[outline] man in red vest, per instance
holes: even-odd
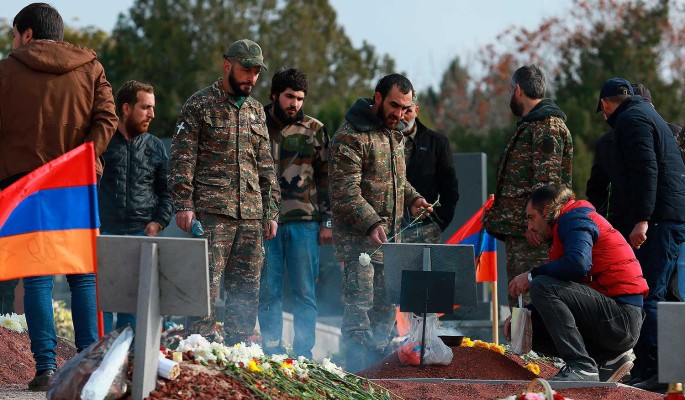
[[[530,291],[533,332],[533,350],[562,358],[566,364],[551,381],[599,381],[618,382],[633,366],[634,355],[632,349],[638,339],[643,319],[643,298],[649,292],[639,264],[630,245],[586,200],[577,201],[571,189],[546,186],[532,192],[526,206],[529,233],[537,237],[540,243],[551,244],[548,262],[515,277],[509,285],[509,293],[515,297]],[[506,320],[504,330],[505,336],[510,337],[510,320]]]

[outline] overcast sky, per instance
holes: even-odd
[[[357,47],[365,40],[374,46],[379,53],[387,53],[396,60],[398,71],[406,73],[418,90],[424,90],[430,86],[437,87],[444,71],[451,60],[458,56],[467,63],[471,61],[479,48],[494,41],[498,33],[513,25],[535,28],[545,16],[563,15],[571,4],[571,0],[422,0],[328,0],[338,13],[338,21]],[[64,0],[48,0],[61,14],[66,23],[75,26],[95,25],[108,32],[114,27],[118,14],[127,11],[134,0],[90,0],[86,1]],[[0,16],[11,20],[19,10],[31,2],[1,0],[0,5]],[[268,48],[264,51],[268,58]]]

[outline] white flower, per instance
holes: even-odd
[[[371,260],[370,256],[366,253],[361,253],[359,257],[359,263],[363,266],[369,266],[371,262]]]
[[[343,370],[335,364],[331,362],[329,358],[324,358],[322,361],[321,365],[325,370],[334,374],[341,378],[341,379],[345,377],[345,374]]]
[[[7,329],[18,333],[22,333],[27,330],[26,320],[24,315],[18,315],[15,313],[10,314],[6,314],[0,317],[0,326],[1,326]]]

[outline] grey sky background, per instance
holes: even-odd
[[[468,66],[475,67],[474,62],[478,49],[487,44],[494,43],[498,34],[512,26],[523,26],[534,30],[545,17],[564,15],[571,5],[571,0],[407,0],[329,0],[338,15],[338,22],[357,47],[365,40],[374,46],[379,53],[387,53],[395,59],[398,72],[405,72],[418,90],[425,90],[430,86],[437,88],[443,73],[451,60],[458,56]],[[94,25],[110,33],[115,24],[119,13],[126,13],[134,0],[46,0],[59,11],[67,24],[78,27]],[[2,0],[0,4],[0,16],[12,20],[16,13],[32,1]],[[268,49],[264,49],[265,55],[268,60]]]

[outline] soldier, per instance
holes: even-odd
[[[262,238],[271,239],[276,235],[280,193],[275,177],[263,107],[260,103],[249,96],[262,69],[266,69],[261,49],[257,43],[243,38],[231,44],[224,56],[222,77],[208,87],[197,92],[188,99],[182,109],[171,146],[169,185],[176,213],[176,223],[184,232],[190,232],[194,219],[200,221],[209,245],[211,316],[190,319],[189,332],[218,336],[213,304],[218,297],[221,274],[227,295],[224,326],[225,339],[228,346],[245,340],[252,334],[256,320],[260,273],[263,262]]]
[[[276,237],[265,242],[266,261],[262,270],[259,303],[259,320],[264,351],[268,354],[285,354],[281,343],[282,325],[282,294],[284,274],[286,269],[294,301],[294,337],[293,350],[296,355],[311,358],[315,339],[317,311],[315,289],[319,268],[319,244],[330,244],[332,240],[330,203],[328,196],[328,153],[329,139],[324,125],[319,121],[303,113],[302,107],[308,91],[307,77],[302,71],[295,69],[283,69],[276,72],[272,80],[271,93],[272,103],[265,107],[272,152],[283,198],[279,215],[279,227]]]
[[[436,207],[434,215],[420,222],[410,226],[411,220],[410,214],[406,213],[403,219],[402,241],[406,243],[439,243],[443,232],[451,223],[456,205],[459,198],[458,183],[454,167],[453,158],[447,137],[426,127],[418,118],[419,110],[419,105],[415,101],[403,117],[406,125],[404,131],[405,159],[408,181],[428,202],[433,203],[440,197],[440,206]]]
[[[343,290],[345,306],[342,329],[343,338],[347,352],[346,369],[355,372],[376,361],[383,353],[388,343],[394,320],[394,306],[388,302],[385,290],[383,256],[380,246],[389,240],[397,239],[405,207],[410,208],[412,215],[432,212],[432,208],[406,180],[401,119],[411,105],[414,92],[411,82],[399,73],[384,76],[377,84],[373,99],[360,98],[345,115],[346,120],[336,133],[331,143],[329,172],[331,204],[333,215],[335,257],[344,265],[344,281]]]
[[[507,259],[507,277],[511,279],[535,266],[545,263],[547,259],[547,246],[540,246],[539,240],[527,231],[526,200],[533,190],[548,185],[571,186],[573,149],[571,135],[565,124],[566,115],[552,100],[543,98],[546,90],[545,78],[541,70],[535,65],[520,67],[512,76],[510,107],[514,115],[521,118],[504,151],[497,172],[497,184],[494,205],[485,213],[485,228],[492,235],[505,242]],[[509,294],[509,304],[511,308],[518,301]],[[531,301],[526,294],[527,302]]]

